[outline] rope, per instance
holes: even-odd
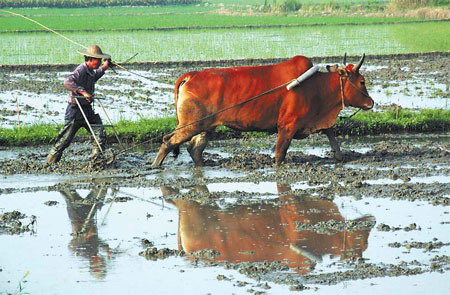
[[[98,140],[96,135],[89,121],[84,112],[80,103],[77,98],[75,98],[76,104],[77,104],[82,115],[85,120],[86,123],[94,139],[102,154],[104,153],[104,151],[101,145]]]
[[[198,123],[212,117],[229,110],[238,106],[244,105],[245,104],[260,97],[273,92],[277,90],[286,86],[292,82],[292,80],[288,82],[254,96],[244,101],[231,106],[209,115],[197,120],[185,125],[178,127],[172,131],[172,133],[179,130],[183,129]],[[156,136],[147,140],[129,147],[130,148],[123,149],[114,155],[119,155],[136,147],[150,142],[161,136]],[[343,78],[344,77],[340,76],[340,83],[342,99],[342,104],[344,110],[344,106],[345,108],[344,99]],[[346,79],[350,84],[366,96],[371,97],[362,91],[358,88],[350,80]],[[358,113],[361,109],[356,110],[351,116],[345,118],[345,120],[349,119]]]
[[[243,105],[247,103],[260,97],[275,91],[290,84],[292,81],[288,82],[250,98],[240,103],[231,106],[212,114],[195,121],[183,126],[178,127],[171,132],[174,132],[183,129],[198,123],[212,117],[238,106]],[[0,12],[4,12],[16,16],[21,17],[36,24],[49,31],[72,43],[85,49],[87,49],[87,47],[73,40],[72,40],[58,32],[32,19],[20,14],[4,10],[0,10]],[[156,136],[145,141],[122,150],[115,155],[119,155],[126,151],[130,150],[136,147],[144,144],[150,142],[159,137],[160,136]],[[112,64],[130,73],[145,79],[150,80],[150,79],[142,75],[135,73],[131,71],[119,64],[112,62]],[[342,102],[342,106],[344,110],[345,107],[344,100],[344,96],[342,76],[341,75],[340,80]],[[346,79],[349,83],[364,95],[370,97],[369,95],[361,90],[357,87],[350,81]],[[347,118],[348,119],[352,117],[360,111],[359,110]],[[99,144],[96,139],[96,141],[100,148],[101,151],[102,149]],[[101,106],[104,111],[106,112],[102,105]],[[92,134],[94,132],[91,130]],[[107,114],[108,120],[109,118]],[[117,133],[115,132],[117,137]]]
[[[15,16],[21,17],[36,24],[49,31],[56,34],[62,38],[85,49],[87,49],[87,47],[79,43],[68,38],[54,30],[32,19],[20,14],[4,10],[0,10],[2,12],[8,13]]]
[[[98,101],[109,122],[113,130],[115,136],[121,148],[123,149],[123,145],[114,126],[111,119],[110,118],[105,109],[103,105],[99,99]]]
[[[343,80],[342,76],[340,76],[340,77],[340,84],[341,96],[342,110],[346,109],[345,108],[344,97]]]
[[[182,126],[178,127],[172,131],[172,133],[179,130],[183,129],[198,123],[212,117],[229,110],[238,106],[244,105],[245,104],[260,97],[273,92],[290,84],[292,81],[288,82],[271,89],[261,93],[246,100],[226,108],[204,117],[192,122]],[[126,151],[130,150],[138,146],[148,143],[161,136],[156,136],[140,143],[120,151],[115,155],[119,155]]]
[[[343,111],[345,107],[344,98],[343,80],[343,76],[339,74],[340,78],[341,95],[342,105],[342,109]],[[349,83],[357,90],[362,94],[367,97],[371,98],[369,94],[363,91],[359,88],[352,82],[347,78],[345,80]],[[354,116],[359,112],[361,111],[361,109],[357,109],[354,113],[349,116],[345,117],[339,117],[342,119],[345,121],[346,121]]]
[[[37,21],[23,15],[16,13],[4,10],[0,10],[0,12],[4,12],[15,16],[23,18],[38,25],[46,30],[47,30],[72,43],[84,49],[88,49],[89,48],[73,40],[54,30],[42,24]],[[133,72],[121,65],[117,63],[111,61],[112,65],[119,67],[119,68],[128,72],[132,74],[148,80],[151,81],[150,79],[140,74]],[[137,54],[132,57],[133,59]]]

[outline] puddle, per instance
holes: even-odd
[[[391,86],[387,88],[382,88],[385,86],[375,85],[369,92],[378,106],[383,105],[392,105],[393,103],[403,108],[422,109],[424,108],[429,109],[448,109],[450,106],[449,98],[445,96],[447,86],[444,84],[431,84],[432,88],[430,85],[430,81],[423,79],[417,79],[400,82],[400,86]],[[374,109],[378,109],[376,105]]]
[[[383,179],[369,180],[363,182],[369,184],[373,185],[392,184],[413,183],[431,184],[436,183],[442,183],[446,184],[450,183],[450,176],[448,176],[440,175],[440,176],[418,177],[412,177],[407,179],[409,180],[399,179],[394,180],[392,179]]]
[[[65,110],[67,106],[68,96],[62,86],[64,79],[70,72],[54,72],[54,77],[38,78],[48,73],[28,73],[28,75],[11,73],[5,75],[17,84],[14,90],[1,90],[0,97],[3,109],[1,115],[5,121],[2,125],[6,127],[16,127],[20,124],[53,123],[59,123],[63,121]],[[138,120],[143,117],[160,117],[174,114],[173,108],[169,108],[173,102],[172,85],[137,77],[125,72],[120,74],[108,73],[98,84],[96,88],[96,95],[106,99],[94,103],[94,110],[102,116],[105,116],[101,103],[105,108],[113,123],[123,119],[132,120]],[[46,89],[38,91],[26,88],[40,81],[43,83],[47,81]],[[157,75],[147,71],[136,71],[140,75],[156,77]],[[117,89],[122,89],[119,94]],[[26,83],[25,87],[20,83]]]
[[[18,285],[21,278],[26,272],[30,273],[22,284],[25,291],[31,294],[81,294],[89,290],[89,294],[98,294],[106,292],[111,294],[128,293],[132,281],[133,292],[140,293],[148,292],[149,288],[156,294],[175,294],[181,284],[187,289],[186,294],[193,294],[213,292],[214,294],[239,292],[239,288],[229,283],[218,282],[216,278],[219,274],[241,281],[249,280],[235,271],[229,271],[222,268],[198,268],[193,266],[190,261],[183,258],[172,258],[150,262],[137,254],[144,249],[140,240],[144,238],[153,242],[156,247],[177,249],[178,212],[174,206],[165,202],[159,206],[148,202],[162,193],[151,190],[124,188],[125,192],[143,197],[120,203],[103,203],[94,208],[95,212],[87,224],[88,235],[77,237],[72,234],[84,225],[83,221],[94,206],[79,204],[81,198],[89,198],[89,194],[98,196],[99,191],[78,190],[70,192],[40,192],[3,195],[0,212],[19,210],[26,215],[37,214],[38,221],[33,234],[25,233],[19,236],[0,235],[1,261],[1,269],[0,284],[3,290],[14,290]],[[100,198],[124,197],[129,195],[107,189],[100,193]],[[59,202],[54,206],[48,206],[43,203],[49,200]],[[273,286],[278,290],[282,287]],[[172,284],[175,279],[178,284]]]
[[[448,109],[450,105],[448,94],[449,83],[442,78],[442,72],[430,71],[430,65],[443,63],[444,57],[423,56],[426,60],[421,62],[405,57],[400,60],[378,60],[372,56],[369,60],[373,63],[365,64],[364,71],[370,83],[369,92],[376,102],[374,110],[382,110],[382,107],[396,104],[404,108],[437,108]],[[133,69],[134,73],[149,78],[147,79],[122,71],[116,74],[111,71],[100,80],[96,87],[97,96],[106,98],[102,103],[106,106],[109,117],[115,122],[122,119],[137,120],[141,118],[175,116],[173,105],[173,83],[183,73],[202,68],[198,66],[186,64],[162,69],[153,68],[149,65],[145,66],[145,70],[139,69]],[[46,123],[58,123],[62,122],[67,102],[67,93],[62,86],[64,80],[69,71],[29,69],[26,73],[0,72],[3,80],[13,82],[8,85],[4,84],[0,96],[2,107],[0,118],[4,127],[11,128],[19,124]],[[397,67],[396,62],[408,65],[404,70],[401,76],[389,69]],[[104,116],[101,106],[97,103],[95,107],[98,113]],[[199,58],[198,51],[194,51],[196,55],[195,61]],[[218,65],[205,66],[203,67],[213,67]],[[75,56],[77,52],[70,52]],[[278,43],[277,50],[281,48]],[[233,57],[239,57],[239,53]]]
[[[363,258],[370,263],[397,264],[401,261],[415,260],[424,265],[435,255],[450,255],[450,246],[431,251],[388,247],[389,243],[412,241],[431,241],[436,238],[445,242],[449,226],[441,221],[450,221],[450,216],[446,207],[432,206],[425,202],[392,201],[367,197],[358,201],[350,197],[339,197],[332,201],[310,196],[291,194],[291,187],[271,182],[249,183],[212,183],[203,187],[207,192],[256,193],[272,196],[276,203],[232,204],[225,208],[211,204],[206,205],[187,199],[161,199],[167,191],[161,188],[97,187],[91,190],[85,189],[6,194],[2,195],[1,212],[18,210],[28,216],[36,215],[38,219],[33,231],[17,235],[0,235],[2,263],[2,283],[8,290],[14,289],[25,272],[30,272],[23,286],[32,293],[53,293],[76,294],[87,288],[94,293],[106,290],[115,293],[126,292],[128,287],[124,280],[133,281],[133,290],[148,290],[149,286],[159,294],[167,294],[176,290],[169,282],[175,280],[186,286],[186,294],[198,294],[199,290],[213,294],[233,293],[240,294],[244,292],[237,282],[247,282],[248,286],[258,290],[258,284],[235,270],[224,268],[223,265],[238,265],[244,262],[279,262],[290,268],[289,275],[321,275],[349,269],[344,263],[346,259]],[[148,239],[156,248],[182,249],[189,253],[204,249],[214,249],[221,254],[213,259],[206,258],[203,262],[218,261],[219,267],[194,266],[190,255],[149,262],[138,254],[143,250],[142,239]],[[343,231],[328,227],[318,231],[313,229],[299,230],[299,225],[314,225],[331,221],[356,224],[366,222],[364,227]],[[368,284],[367,280],[338,283],[334,289],[321,285],[317,287],[326,294],[336,289],[359,288]],[[387,232],[377,230],[376,224],[404,227],[413,223],[417,223],[418,230]],[[442,284],[431,289],[442,291],[447,288],[443,275],[428,274],[416,279],[417,285],[423,285],[429,276]],[[377,278],[369,280],[383,285],[392,282],[399,287],[406,282],[403,278]],[[268,293],[286,292],[288,287],[268,282],[272,287]],[[224,276],[231,281],[221,282],[216,278]],[[81,229],[86,235],[76,235]],[[46,201],[54,201],[52,207]],[[375,286],[369,293],[379,289]]]
[[[13,293],[20,283],[29,294],[75,294],[126,293],[132,284],[134,293],[177,294],[183,285],[183,294],[244,294],[260,292],[267,294],[286,294],[291,289],[306,287],[305,294],[362,293],[372,294],[397,290],[407,290],[416,295],[426,289],[435,294],[445,293],[450,286],[448,279],[450,250],[449,230],[450,226],[448,157],[440,147],[448,145],[448,136],[374,137],[345,142],[346,154],[352,157],[352,151],[367,152],[371,157],[353,157],[348,164],[336,164],[328,157],[313,157],[329,149],[325,139],[306,141],[294,147],[299,151],[286,166],[265,168],[267,157],[252,162],[249,170],[211,166],[194,169],[186,151],[176,160],[159,169],[149,171],[141,167],[139,161],[122,160],[134,168],[116,178],[116,170],[92,175],[77,175],[27,174],[3,175],[0,179],[0,215],[16,210],[26,215],[20,222],[32,230],[10,235],[0,227],[0,285],[5,292]],[[187,251],[183,256],[171,255],[164,259],[151,256],[143,257],[140,253],[153,247],[160,251]],[[213,157],[227,146],[240,146],[223,140],[208,150],[214,161],[228,160]],[[38,152],[30,149],[18,152],[7,150],[0,151],[0,158],[15,155]],[[233,151],[233,156],[247,153],[250,143]],[[270,140],[261,143],[255,150],[267,150]],[[32,216],[36,216],[36,222],[31,225]],[[28,272],[28,276],[21,281],[22,276]]]
[[[62,181],[67,180],[74,179],[70,176],[50,175],[16,175],[9,176],[11,175],[2,175],[0,178],[0,189],[6,189],[13,188],[18,189],[23,188],[38,187],[51,186],[56,184]]]

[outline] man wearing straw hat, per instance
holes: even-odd
[[[47,157],[47,163],[52,164],[58,162],[61,158],[63,151],[69,146],[78,130],[83,127],[90,132],[87,120],[92,127],[93,132],[95,135],[93,142],[93,150],[90,158],[96,158],[103,149],[106,139],[106,134],[100,116],[93,111],[92,105],[95,89],[95,84],[97,80],[101,78],[110,66],[110,62],[111,56],[103,53],[99,46],[93,45],[84,50],[76,50],[81,54],[85,56],[85,62],[81,64],[68,76],[64,82],[64,87],[70,91],[69,100],[65,115],[65,124],[55,140],[55,144],[50,151]],[[76,97],[83,96],[84,98],[80,99]],[[81,112],[80,107],[82,108],[83,112]],[[75,100],[78,99],[78,104]]]

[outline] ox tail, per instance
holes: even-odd
[[[182,85],[183,85],[190,80],[190,75],[189,74],[185,74],[179,78],[175,84],[174,91],[174,105],[176,110],[177,108],[177,106],[179,94],[179,90]],[[175,158],[177,158],[180,153],[180,148],[181,147],[177,146],[172,150],[172,156]],[[176,126],[178,127],[179,122],[178,120],[177,111],[176,113]]]

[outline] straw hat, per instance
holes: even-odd
[[[104,54],[98,45],[91,45],[85,50],[77,50],[77,52],[85,56],[96,58],[105,59],[110,59],[111,57],[110,55],[106,54]]]

